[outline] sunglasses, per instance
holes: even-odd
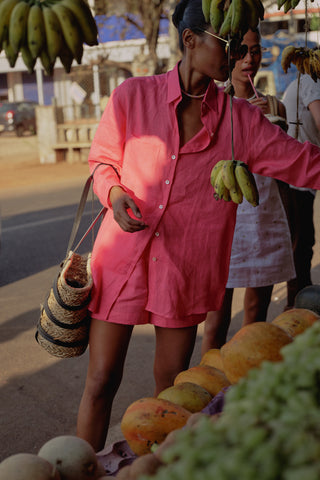
[[[198,28],[197,31],[198,30],[209,35],[214,37],[225,43],[225,52],[227,55],[229,51],[230,52],[230,56],[234,59],[238,60],[242,59],[247,55],[248,51],[248,46],[244,44],[240,44],[242,43],[237,39],[235,39],[227,40],[208,31],[203,29]]]

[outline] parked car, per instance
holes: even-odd
[[[30,101],[10,102],[5,101],[0,103],[0,132],[11,131],[15,131],[17,136],[21,137],[26,130],[34,134],[36,133],[36,113],[35,109],[38,104],[35,102]]]

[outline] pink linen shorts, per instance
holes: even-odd
[[[159,327],[170,328],[180,328],[194,326],[203,322],[206,317],[206,313],[202,314],[194,314],[183,317],[169,318],[158,315],[145,309],[147,302],[148,295],[147,280],[145,262],[142,258],[137,264],[132,274],[120,293],[110,311],[108,317],[104,320],[112,323],[130,325],[134,325],[151,324]],[[94,311],[91,316],[94,318]]]

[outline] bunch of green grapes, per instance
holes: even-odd
[[[193,429],[183,429],[177,433],[177,441],[163,452],[164,464],[153,477],[143,476],[140,480],[190,480],[210,480],[214,478],[222,480],[297,480],[303,478],[310,480],[318,480],[320,476],[320,322],[315,324],[282,349],[283,361],[278,363],[264,362],[259,369],[251,370],[247,377],[242,379],[226,393],[224,412],[215,423],[205,416]]]

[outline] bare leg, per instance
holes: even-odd
[[[167,328],[155,327],[156,337],[156,348],[154,366],[155,390],[154,396],[156,396],[163,390],[168,387],[173,385],[174,380],[178,373],[184,370],[188,369],[195,343],[197,331],[197,326],[181,328]]]
[[[230,325],[231,319],[232,302],[233,294],[233,289],[226,289],[224,298],[222,306],[220,310],[211,312],[208,312],[205,322],[204,327],[204,333],[202,341],[201,350],[201,357],[210,349],[215,348],[219,348],[226,342],[227,334]]]
[[[252,288],[247,288],[245,292],[244,303],[244,317],[243,326],[251,323],[256,322],[266,321],[267,313],[271,298],[273,287],[273,285],[269,285],[271,286]]]
[[[93,319],[91,320],[89,348],[90,352],[88,369],[85,387],[78,412],[77,435],[90,443],[97,452],[104,448],[109,424],[111,411],[113,400],[121,382],[126,355],[133,327],[126,325],[119,325]]]

